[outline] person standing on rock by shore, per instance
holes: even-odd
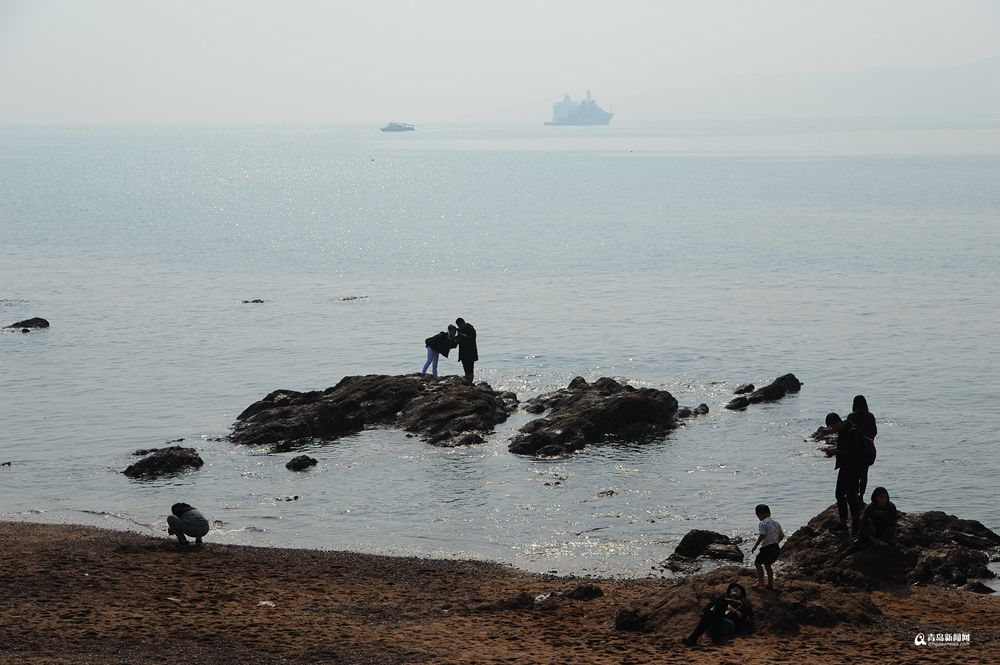
[[[759,537],[750,552],[754,552],[761,545],[761,550],[755,559],[755,563],[758,579],[757,587],[773,590],[773,571],[771,566],[778,558],[780,551],[779,544],[784,538],[784,534],[780,524],[773,519],[769,507],[765,504],[758,504],[754,510],[759,520]],[[765,588],[764,579],[764,569],[767,573],[767,583]]]
[[[464,381],[466,385],[472,385],[474,377],[474,365],[478,358],[478,351],[476,337],[476,329],[462,318],[457,318],[456,322],[458,333],[459,361],[462,363],[464,371]]]
[[[429,366],[432,366],[432,376],[438,379],[438,360],[441,355],[447,358],[451,349],[457,347],[457,328],[453,325],[449,325],[447,332],[443,331],[429,338],[425,339],[425,344],[427,351],[427,359],[420,373],[425,375]]]
[[[713,599],[703,611],[699,623],[690,635],[682,639],[683,644],[690,647],[695,645],[702,634],[707,630],[713,642],[717,643],[743,629],[749,628],[752,624],[753,618],[753,612],[752,607],[746,597],[746,589],[738,583],[734,582],[729,584],[725,596]]]
[[[871,496],[871,502],[862,513],[861,522],[861,528],[865,543],[880,548],[889,547],[895,543],[898,512],[887,491],[884,487],[876,487]]]
[[[840,523],[837,530],[846,530],[848,507],[850,507],[852,524],[851,533],[856,536],[860,527],[860,499],[858,495],[860,471],[864,463],[864,445],[858,428],[852,423],[843,421],[837,413],[831,412],[826,417],[825,422],[837,435],[836,460],[835,469],[839,469],[835,491]]]
[[[871,447],[874,451],[874,440],[878,433],[876,420],[874,416],[869,410],[866,398],[862,395],[856,395],[853,400],[852,413],[848,415],[847,421],[855,425],[863,437],[871,442]],[[863,500],[866,491],[868,476],[868,470],[874,459],[870,462],[862,465],[859,475],[859,497]]]
[[[199,547],[202,543],[202,539],[208,532],[210,527],[209,523],[199,510],[185,503],[175,503],[171,508],[171,515],[167,517],[168,529],[168,535],[175,535],[178,540],[177,546],[181,548],[191,546],[185,536],[195,537],[195,545]]]

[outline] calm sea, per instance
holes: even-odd
[[[538,571],[644,575],[693,527],[748,537],[756,532],[755,503],[766,502],[789,533],[833,501],[834,467],[806,438],[830,411],[848,412],[854,394],[865,393],[879,424],[879,457],[868,486],[885,485],[901,510],[942,509],[999,529],[1000,277],[1000,132],[995,128],[775,132],[749,128],[660,131],[589,128],[443,128],[393,135],[375,130],[0,130],[0,326],[37,315],[53,323],[47,331],[0,334],[0,463],[0,519],[84,523],[163,534],[170,503],[186,500],[219,522],[211,541],[498,559]],[[517,415],[482,446],[444,450],[381,428],[310,448],[320,465],[300,475],[283,468],[291,454],[266,455],[218,441],[243,408],[275,388],[318,389],[351,374],[417,372],[424,359],[423,341],[461,315],[480,331],[479,377],[524,399],[582,377],[612,376],[671,391],[683,405],[709,404],[712,412],[654,444],[592,446],[566,460],[540,461],[510,455],[505,443],[528,416]],[[141,482],[120,475],[134,451],[183,437],[207,462],[191,475]],[[741,382],[763,383],[792,371],[806,384],[799,394],[737,414],[720,409]],[[455,358],[442,364],[445,373],[461,373]]]

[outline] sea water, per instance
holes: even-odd
[[[854,394],[865,394],[879,424],[878,458],[868,488],[885,485],[901,511],[941,509],[999,529],[1000,352],[996,342],[1000,285],[1000,131],[988,127],[779,132],[760,128],[442,128],[395,135],[364,129],[11,129],[0,131],[0,326],[37,315],[52,321],[47,331],[0,333],[0,464],[0,519],[93,524],[163,535],[170,503],[191,502],[217,523],[209,541],[495,559],[540,572],[646,575],[692,527],[750,538],[756,533],[755,504],[765,502],[788,534],[833,502],[836,471],[809,436],[829,411],[848,413]],[[708,404],[711,411],[652,443],[593,445],[565,459],[537,460],[508,454],[507,441],[531,416],[519,412],[479,446],[445,450],[390,429],[375,429],[306,448],[320,463],[305,474],[284,469],[292,454],[266,454],[220,441],[243,408],[275,389],[322,390],[349,374],[418,372],[425,358],[424,340],[461,315],[478,328],[480,354],[476,378],[525,398],[566,385],[575,376],[610,376],[669,391],[684,405]],[[135,451],[182,438],[206,460],[201,470],[141,482],[120,475]],[[766,383],[789,371],[805,382],[801,392],[739,413],[723,410],[737,384]],[[462,372],[454,356],[440,364],[445,375]]]

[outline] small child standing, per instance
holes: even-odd
[[[771,565],[776,561],[779,555],[779,544],[784,538],[784,534],[779,523],[772,518],[769,507],[764,504],[760,504],[754,509],[759,520],[759,536],[751,551],[752,553],[761,545],[761,550],[754,561],[758,577],[758,587],[764,587],[764,568],[767,573],[767,581],[766,588],[773,590],[773,573]]]

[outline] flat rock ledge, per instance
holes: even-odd
[[[783,546],[779,564],[782,575],[792,575],[843,586],[873,589],[908,584],[930,584],[944,586],[962,586],[977,578],[991,579],[997,577],[988,567],[991,558],[1000,557],[1000,536],[975,520],[967,520],[939,511],[916,513],[899,513],[896,543],[886,548],[863,547],[845,532],[832,530],[839,522],[836,506],[831,505],[790,536]]]
[[[789,393],[795,393],[801,390],[802,383],[792,372],[776,378],[771,384],[753,390],[753,384],[747,384],[738,388],[734,393],[740,395],[725,405],[726,410],[742,410],[755,403],[777,401]],[[741,394],[750,391],[745,395]]]
[[[854,589],[843,589],[806,580],[780,578],[780,593],[752,588],[757,576],[749,569],[735,566],[725,566],[709,572],[680,579],[671,585],[619,609],[615,617],[615,626],[618,630],[660,633],[680,637],[688,634],[698,622],[703,608],[714,598],[723,595],[729,583],[738,582],[746,588],[754,613],[754,625],[756,633],[784,635],[796,634],[803,625],[829,627],[842,623],[867,626],[877,620],[882,613],[866,592]]]
[[[147,478],[193,470],[201,467],[204,463],[194,448],[175,446],[138,452],[148,453],[146,456],[129,466],[123,471],[124,475],[134,478]]]
[[[604,376],[591,384],[581,377],[575,377],[567,388],[541,395],[528,401],[524,409],[530,413],[540,413],[549,409],[548,415],[530,422],[521,428],[509,445],[510,452],[523,455],[556,456],[579,450],[587,445],[612,440],[643,442],[663,438],[675,425],[679,403],[668,391],[648,388],[635,388]]]
[[[496,425],[505,421],[519,404],[513,392],[496,392],[487,383],[465,386],[459,376],[436,379],[428,375],[410,374],[405,375],[373,375],[344,377],[338,384],[323,391],[300,392],[291,390],[277,390],[251,405],[239,415],[230,436],[231,441],[239,445],[266,446],[275,452],[290,451],[313,439],[333,440],[371,426],[397,427],[421,436],[430,443],[443,446],[466,445],[483,442],[482,435],[491,432]]]

